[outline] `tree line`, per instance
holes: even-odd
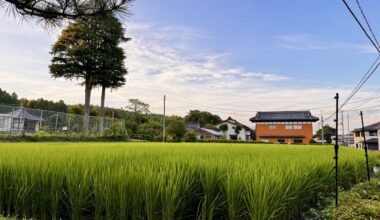
[[[104,107],[103,115],[106,117],[112,117],[116,119],[121,119],[125,120],[125,128],[131,138],[151,140],[152,141],[158,141],[162,140],[163,128],[163,115],[150,112],[150,105],[138,99],[129,99],[125,107],[119,108]],[[166,116],[167,136],[168,134],[167,141],[195,140],[194,134],[186,130],[186,124],[190,122],[195,122],[199,123],[201,127],[211,128],[217,130],[216,125],[223,121],[221,117],[206,111],[202,111],[194,109],[189,111],[186,116]],[[15,105],[22,106],[26,108],[30,108],[61,112],[66,113],[84,115],[84,109],[82,104],[69,105],[62,100],[56,101],[48,100],[43,98],[33,99],[19,98],[16,93],[10,93],[0,88],[0,104],[5,105]],[[91,105],[90,108],[90,116],[101,116],[101,106]]]

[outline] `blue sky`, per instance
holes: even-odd
[[[248,119],[257,110],[286,110],[305,109],[333,104],[333,95],[338,91],[345,98],[376,57],[376,53],[340,0],[327,0],[311,1],[293,0],[289,1],[261,0],[220,1],[212,0],[205,1],[197,0],[190,1],[166,0],[158,1],[136,0],[129,9],[133,14],[125,23],[127,36],[132,37],[132,41],[123,46],[127,54],[126,65],[129,70],[126,86],[118,90],[108,94],[107,104],[116,107],[125,107],[129,98],[138,98],[151,104],[152,111],[161,112],[163,95],[210,107],[205,109],[226,117],[230,115],[248,124]],[[47,68],[51,58],[49,52],[51,46],[59,34],[60,29],[46,31],[33,22],[20,24],[15,18],[7,16],[4,9],[0,9],[0,78],[0,87],[17,93],[24,97],[31,98],[43,97],[57,100],[62,99],[69,103],[83,103],[83,90],[76,81],[55,80],[51,79]],[[380,5],[374,0],[369,0],[362,3],[375,32],[380,34],[380,15],[375,11]],[[356,99],[364,99],[379,96],[380,74],[376,73],[358,95]],[[196,106],[168,100],[168,113],[182,115]],[[376,121],[378,116],[376,111],[369,111],[368,123]],[[99,104],[99,91],[95,89],[92,100],[94,104]],[[363,106],[375,105],[375,102],[367,102]],[[353,108],[358,106],[352,105],[346,108]],[[358,124],[355,118],[352,124]],[[348,1],[354,6],[355,1]]]

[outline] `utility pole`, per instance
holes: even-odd
[[[163,102],[163,142],[167,141],[166,140],[166,120],[165,122],[166,118],[166,95],[164,95]]]
[[[344,134],[345,136],[344,131],[344,113],[345,112],[341,111],[341,118],[342,132],[342,139],[341,143],[344,147],[345,145],[345,138]]]
[[[364,140],[363,144],[364,144],[365,155],[366,159],[366,163],[367,173],[368,181],[370,181],[370,173],[368,159],[368,151],[366,139],[365,134],[365,130],[364,125],[363,114],[361,110],[360,112],[362,127],[362,131]]]
[[[339,106],[338,108],[339,102],[339,93],[336,93],[336,95],[334,98],[336,101],[336,112],[335,125],[336,129],[335,134],[335,143],[334,147],[335,155],[334,160],[335,158],[335,204],[337,208],[338,206],[338,152],[339,148],[338,141],[338,122]]]
[[[348,141],[347,145],[350,146],[351,142],[351,138],[349,124],[349,114],[347,111],[347,122],[348,136]]]
[[[324,123],[322,111],[321,109],[321,128],[322,142],[322,146],[325,142],[324,135],[324,126],[323,121]]]

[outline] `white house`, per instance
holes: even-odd
[[[27,110],[23,108],[19,108],[11,112],[4,114],[0,114],[0,133],[18,133],[22,132],[27,133],[33,133],[39,130],[39,126],[41,119],[38,117],[26,111]]]
[[[225,136],[227,140],[232,140],[251,141],[252,139],[252,129],[245,125],[235,120],[230,117],[227,117],[229,118],[217,125],[217,126],[221,133]],[[222,125],[227,125],[228,129],[224,132],[220,129]],[[238,133],[238,135],[236,135],[236,131],[239,126],[241,129]]]
[[[380,122],[378,122],[364,127],[364,131],[368,149],[371,150],[380,150],[379,146],[380,140],[379,142],[380,136]],[[353,131],[354,135],[354,141],[355,147],[363,149],[364,147],[364,143],[363,145],[364,140],[364,136],[362,130],[362,128],[358,128]]]

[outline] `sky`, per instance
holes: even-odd
[[[123,21],[126,31],[126,36],[133,39],[122,45],[127,55],[125,62],[128,72],[126,85],[118,90],[106,93],[106,105],[119,108],[124,107],[128,104],[128,99],[137,98],[151,105],[151,112],[162,113],[163,105],[163,95],[167,96],[167,114],[184,115],[191,109],[207,110],[219,115],[224,119],[230,116],[251,127],[249,120],[258,111],[311,110],[314,115],[319,117],[322,109],[325,118],[331,115],[333,108],[313,109],[317,107],[334,105],[334,94],[340,92],[341,102],[345,99],[376,58],[376,51],[361,31],[340,0],[333,1],[329,0],[309,1],[298,0],[280,1],[271,0],[207,1],[197,0],[189,1],[167,0],[156,1],[136,0],[129,8],[131,15]],[[49,51],[63,28],[45,29],[34,21],[26,22],[9,14],[5,9],[0,8],[0,88],[17,93],[20,97],[62,100],[69,104],[84,103],[84,88],[80,86],[80,82],[51,78],[48,68],[51,58]],[[352,101],[380,97],[380,73],[375,73]],[[380,33],[380,14],[375,11],[380,5],[376,0],[363,1],[362,5],[375,33]],[[365,122],[369,124],[378,121],[380,109],[364,110]],[[345,110],[374,106],[380,99],[375,99],[371,101],[346,105]],[[351,129],[359,125],[359,116],[357,111],[348,112]],[[100,89],[94,89],[91,100],[92,104],[100,104]],[[357,11],[354,0],[349,2]],[[333,124],[331,120],[325,123]]]

